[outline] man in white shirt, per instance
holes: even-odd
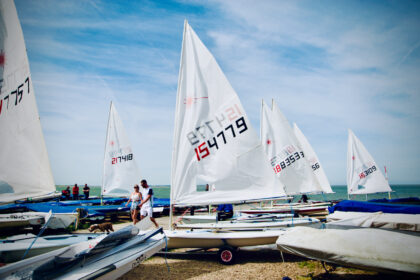
[[[139,206],[141,208],[140,212],[141,220],[146,216],[149,216],[151,221],[155,224],[156,227],[159,227],[153,216],[153,209],[152,205],[153,201],[153,190],[148,186],[147,181],[143,179],[141,182],[141,187],[140,191],[142,195],[143,200]]]

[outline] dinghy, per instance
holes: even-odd
[[[282,182],[286,185],[285,190],[288,195],[294,195],[312,193],[332,193],[331,187],[325,175],[317,157],[309,143],[297,126],[293,130],[288,121],[273,100],[271,110],[262,100],[261,119],[261,140],[270,163],[274,171]],[[297,204],[285,203],[257,209],[243,210],[242,213],[297,213],[303,215],[321,215],[323,216],[327,214],[327,208],[324,203],[301,203]]]
[[[0,138],[2,142],[0,146],[0,204],[24,199],[26,201],[42,200],[48,197],[56,197],[54,183],[39,117],[23,35],[14,2],[10,0],[0,1],[0,41],[2,61],[0,68],[0,86],[1,90],[0,109]],[[22,216],[31,224],[41,216],[47,216],[47,212],[37,214],[31,218],[29,213],[21,214],[13,214],[0,220],[0,227],[6,227],[23,221]],[[54,216],[55,220],[63,218],[58,224],[66,224],[68,220],[75,220],[62,214]]]
[[[309,142],[305,136],[299,128],[295,122],[293,125],[293,131],[296,137],[300,144],[310,166],[311,166],[312,170],[316,177],[321,187],[323,193],[333,193],[331,186],[323,168],[318,157]]]
[[[34,215],[22,213],[15,213],[13,214],[0,214],[0,229],[3,230],[30,227],[36,228],[40,228],[43,223],[45,222],[44,217],[42,214]]]
[[[347,187],[348,195],[362,194],[366,194],[385,192],[390,192],[392,191],[387,180],[385,178],[373,158],[361,142],[349,128],[348,133],[347,166]]]
[[[262,221],[248,222],[226,221],[222,221],[215,223],[208,223],[186,224],[177,224],[175,228],[184,229],[188,229],[192,230],[195,229],[202,229],[225,230],[235,231],[252,230],[275,229],[298,226],[306,226],[315,225],[320,226],[320,221],[315,218],[292,218],[290,219],[282,219],[260,222]]]
[[[214,58],[185,20],[176,105],[171,182],[171,206],[181,206],[236,203],[281,197],[285,195],[282,184],[274,174],[267,160],[257,135],[253,129],[237,95],[222,72]],[[277,234],[275,230],[267,232],[259,230],[246,232],[166,231],[169,241],[168,245],[174,248],[220,248],[219,257],[223,263],[229,263],[234,259],[235,247],[267,244],[272,243]],[[212,191],[198,191],[197,186],[204,183],[212,186]],[[172,222],[172,210],[170,216]]]
[[[302,146],[285,116],[282,113],[274,101],[272,99],[272,106],[271,110],[262,100],[261,119],[261,141],[266,153],[268,159],[275,173],[280,179],[285,186],[285,190],[288,195],[295,195],[307,193],[319,193],[323,191],[321,186],[308,161],[308,156],[303,150]]]
[[[277,241],[277,246],[280,251],[304,257],[341,265],[382,272],[395,272],[420,273],[420,237],[413,235],[381,229],[364,228],[343,230],[335,229],[317,229],[306,227],[298,227],[288,229],[281,233]]]
[[[1,90],[0,101],[0,137],[1,141],[0,150],[0,203],[5,203],[23,199],[34,199],[38,197],[44,197],[55,192],[55,188],[38,112],[34,90],[22,30],[13,1],[8,0],[0,2],[0,41],[2,61],[0,65],[0,86]]]
[[[132,148],[122,122],[116,109],[112,101],[111,103],[108,122],[104,156],[103,175],[103,179],[101,191],[101,196],[123,196],[128,197],[133,191],[133,186],[139,183],[140,174]]]
[[[162,228],[145,231],[138,229],[143,228],[145,223],[151,223],[149,219],[144,219],[135,226],[131,225],[117,231],[113,233],[100,235],[99,237],[64,248],[59,249],[14,263],[0,268],[0,279],[98,279],[116,279],[138,265],[145,260],[166,246]]]
[[[327,216],[327,222],[325,225],[326,228],[333,228],[337,226],[357,227],[378,228],[396,230],[402,230],[407,231],[420,232],[420,214],[399,214],[391,213],[375,212],[371,213],[363,212],[349,212],[335,211],[334,213]]]
[[[0,214],[0,229],[11,229],[27,227],[29,226],[35,228],[33,229],[38,229],[44,224],[46,216],[49,215],[46,211],[50,211],[52,209],[48,208],[44,211],[38,212],[25,212],[9,214]],[[48,223],[47,228],[52,229],[65,229],[73,223],[74,223],[77,217],[77,212],[67,213],[62,213],[54,212],[50,222]]]
[[[35,256],[57,249],[96,238],[99,234],[79,234],[51,235],[37,238],[34,234],[22,234],[13,236],[0,240],[0,262],[7,263],[15,262],[21,260],[25,253],[34,241],[33,245],[24,258],[29,258]]]
[[[201,248],[205,249],[216,248],[223,248],[227,247],[236,248],[241,247],[262,245],[275,244],[278,237],[282,232],[281,230],[262,230],[258,232],[254,231],[249,231],[233,232],[225,231],[201,230],[195,230],[193,231],[175,231],[165,232],[168,236],[168,249],[179,248]]]
[[[286,218],[290,218],[294,216],[293,214],[243,214],[239,212],[241,214],[238,216],[236,216],[229,220],[229,222],[265,222],[283,219]],[[181,223],[185,224],[208,223],[216,223],[217,217],[216,215],[196,215],[192,216],[182,216]]]

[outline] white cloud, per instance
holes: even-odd
[[[114,2],[35,1],[16,1],[23,26],[41,118],[56,183],[79,183],[100,184],[101,178],[104,142],[110,99],[114,101],[136,152],[141,159],[139,163],[141,174],[153,183],[169,184],[173,124],[183,19],[188,18],[194,29],[213,54],[238,94],[252,122],[258,131],[261,97],[268,101],[274,98],[289,120],[298,124],[316,150],[332,183],[344,183],[345,175],[347,128],[352,128],[379,162],[392,162],[393,170],[392,182],[418,182],[420,177],[409,169],[404,169],[405,160],[414,166],[419,165],[418,130],[419,116],[419,19],[394,11],[391,6],[372,10],[367,2],[362,10],[358,3],[275,1],[180,1],[161,6],[154,2],[131,3],[131,10]]]

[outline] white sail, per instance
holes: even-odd
[[[327,177],[321,164],[317,156],[309,142],[297,125],[294,122],[293,129],[294,133],[299,142],[308,161],[322,189],[322,193],[333,193],[332,189]]]
[[[7,202],[19,199],[39,196],[56,191],[42,131],[35,97],[23,35],[13,0],[0,1],[0,137],[1,141],[0,148],[0,202]]]
[[[262,101],[261,133],[261,140],[270,163],[275,172],[285,186],[285,190],[288,195],[306,193],[321,192],[322,190],[320,185],[308,163],[306,156],[293,132],[292,128],[273,100],[272,111]]]
[[[133,186],[137,183],[139,183],[139,171],[132,149],[121,120],[112,102],[111,101],[110,109],[107,133],[105,149],[104,162],[103,176],[102,195],[107,196],[128,196],[133,190]]]
[[[284,192],[281,184],[275,176],[267,161],[257,135],[252,127],[237,95],[231,86],[212,55],[185,20],[183,42],[180,65],[176,109],[173,152],[172,161],[171,204],[186,204],[195,205],[212,203],[217,204],[284,196]],[[214,191],[202,192],[197,192],[197,184],[208,184],[214,186]]]
[[[372,157],[364,146],[349,128],[349,130],[347,157],[347,180],[348,194],[365,194],[383,192],[390,192],[392,191],[387,181],[384,177],[379,168]]]

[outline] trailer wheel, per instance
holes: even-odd
[[[235,248],[226,246],[219,249],[218,255],[219,261],[222,264],[226,265],[230,265],[234,263],[236,258],[236,250]]]

